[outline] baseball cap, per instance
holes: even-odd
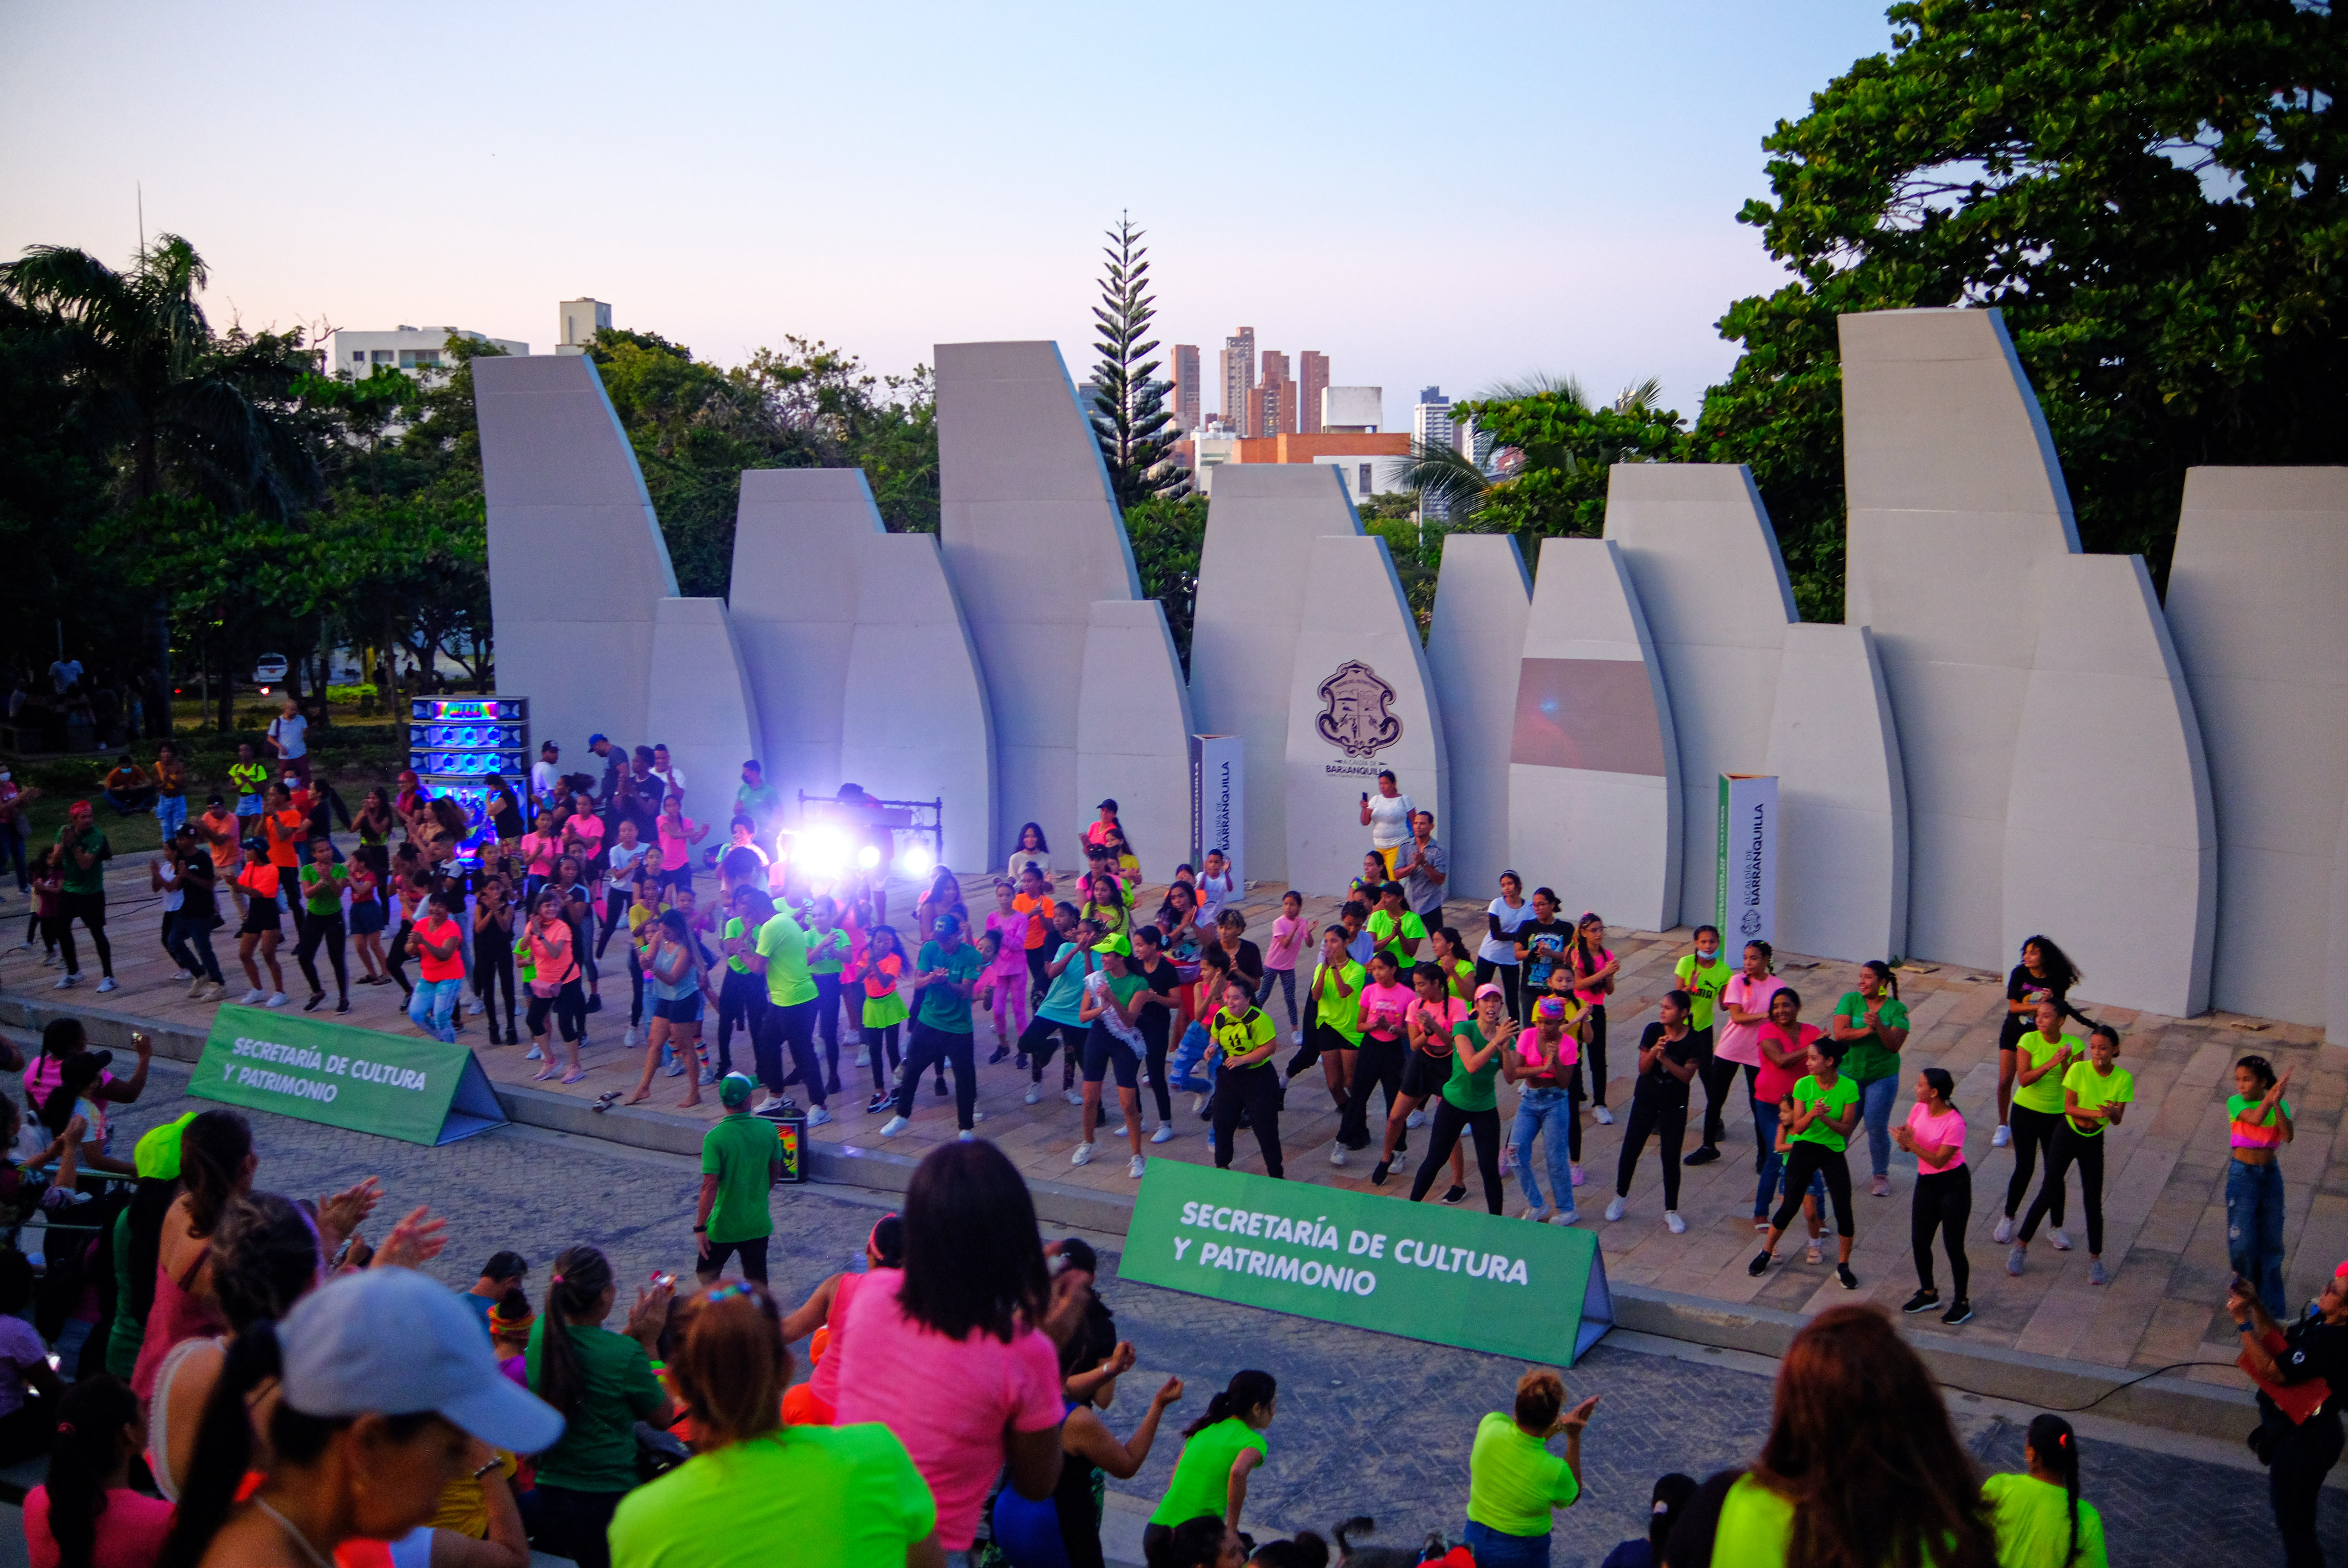
[[[68,807],[68,815],[84,815],[92,813],[94,809],[90,801],[84,799],[72,802]]]
[[[524,1453],[542,1452],[559,1440],[565,1423],[559,1412],[502,1375],[478,1318],[450,1290],[418,1272],[395,1267],[372,1269],[336,1278],[299,1299],[277,1327],[283,1364],[281,1396],[293,1409],[318,1417],[435,1413],[489,1445]]]
[[[1096,809],[1105,809],[1114,811],[1118,809],[1117,801],[1113,798],[1106,798],[1097,803]]]
[[[720,1080],[718,1086],[718,1097],[722,1104],[728,1107],[737,1107],[748,1102],[754,1085],[751,1079],[740,1072],[730,1072]]]
[[[1505,992],[1498,985],[1488,982],[1477,988],[1474,996],[1476,1000],[1480,1000],[1487,996],[1500,998],[1505,1000]]]
[[[135,1172],[140,1179],[171,1180],[180,1177],[182,1166],[182,1133],[198,1112],[189,1112],[174,1121],[154,1127],[139,1138],[134,1149]]]
[[[589,738],[587,743],[590,748],[598,743],[608,742],[608,736],[601,733],[594,733]]]
[[[223,796],[215,793],[208,797],[207,804],[212,806],[219,806],[224,804]],[[0,777],[5,777],[5,774],[0,774]]]
[[[1128,938],[1121,933],[1109,936],[1093,946],[1093,951],[1100,953],[1113,953],[1131,957],[1131,948]]]

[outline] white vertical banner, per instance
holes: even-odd
[[[1723,935],[1723,948],[1735,954],[1746,941],[1759,940],[1774,944],[1776,904],[1776,865],[1778,831],[1778,776],[1723,774],[1719,778],[1715,921]]]
[[[1244,890],[1244,740],[1237,734],[1191,735],[1190,740],[1192,816],[1191,845],[1193,865],[1202,868],[1206,852],[1220,851],[1225,857],[1236,887]]]

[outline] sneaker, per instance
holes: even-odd
[[[1529,1203],[1520,1214],[1522,1219],[1534,1223],[1545,1223],[1555,1211],[1551,1206],[1545,1204],[1532,1204]]]
[[[1390,1176],[1391,1162],[1382,1159],[1374,1166],[1370,1178],[1373,1185],[1383,1186]]]
[[[829,1124],[834,1119],[827,1106],[819,1104],[811,1108],[807,1118],[807,1124],[811,1127]]]
[[[1770,1216],[1766,1214],[1753,1215],[1753,1226],[1756,1231],[1765,1233],[1771,1228],[1771,1223]]]
[[[1577,1207],[1568,1206],[1551,1216],[1549,1223],[1560,1225],[1569,1226],[1578,1224],[1580,1216]]]
[[[1684,1218],[1675,1211],[1667,1211],[1664,1217],[1667,1229],[1671,1234],[1677,1235],[1684,1234],[1687,1228]]]
[[[264,1004],[265,1008],[281,1009],[287,1005],[288,999],[283,991],[273,992]]]
[[[958,1141],[965,1143],[977,1141],[977,1135],[973,1129],[963,1129],[958,1133]]]
[[[640,1027],[632,1026],[623,1032],[623,1047],[633,1048],[644,1043],[644,1030]]]
[[[1113,1130],[1107,1132],[1103,1135],[1114,1139],[1128,1139],[1133,1135],[1130,1122],[1122,1123]]]
[[[1080,1107],[1084,1102],[1080,1090],[1070,1088],[1065,1091],[1065,1097],[1069,1104]]]
[[[885,1090],[875,1092],[868,1102],[865,1110],[868,1114],[879,1112],[891,1104],[894,1097],[891,1091]]]
[[[1007,1059],[1011,1053],[1009,1046],[998,1044],[987,1060],[987,1065],[998,1064]]]
[[[1076,1166],[1083,1166],[1089,1163],[1096,1150],[1096,1144],[1092,1142],[1084,1142],[1076,1145],[1071,1156],[1071,1164]]]
[[[602,1010],[602,1000],[599,993],[591,993],[587,1000],[585,1011],[591,1014],[599,1012]]]
[[[52,989],[61,990],[73,988],[79,983],[80,977],[77,972],[69,972],[60,977],[55,983]]]
[[[209,982],[201,975],[192,977],[182,976],[189,981],[187,995],[191,999],[199,999]]]
[[[1952,1305],[1947,1312],[1942,1315],[1941,1321],[1946,1325],[1953,1327],[1968,1322],[1973,1313],[1969,1299],[1960,1296]]]
[[[119,988],[118,982],[112,975],[104,975],[96,988],[99,993],[112,992]]]
[[[1347,1163],[1347,1154],[1342,1142],[1333,1140],[1328,1156],[1330,1164],[1336,1167],[1344,1167]]]
[[[1580,1164],[1571,1164],[1570,1168],[1571,1185],[1578,1188],[1585,1184],[1587,1175]]]
[[[1149,1142],[1153,1143],[1162,1143],[1170,1140],[1174,1135],[1174,1131],[1170,1124],[1161,1122],[1150,1135]]]
[[[909,1124],[908,1119],[901,1115],[894,1115],[880,1128],[880,1135],[883,1138],[893,1138],[902,1132]]]
[[[1610,1109],[1601,1103],[1594,1107],[1592,1112],[1594,1120],[1601,1125],[1612,1125],[1615,1120]]]
[[[860,1068],[869,1068],[870,1061],[870,1049],[869,1045],[860,1045],[856,1055],[855,1065]]]
[[[337,1004],[334,1010],[337,1015],[346,1015],[352,1011],[351,1004],[347,997],[338,999]]]
[[[1300,1046],[1303,1043],[1303,1032],[1300,1028],[1292,1031],[1292,1043]],[[30,943],[24,944],[25,950],[29,950]]]
[[[2088,1276],[2088,1283],[2092,1286],[2100,1286],[2107,1284],[2109,1276],[2102,1261],[2098,1259],[2092,1259]]]
[[[1406,1129],[1416,1130],[1423,1126],[1426,1119],[1424,1110],[1415,1110],[1407,1114],[1406,1121]]]
[[[1610,1223],[1618,1222],[1622,1218],[1627,1207],[1626,1198],[1617,1196],[1609,1201],[1604,1212],[1605,1219]]]
[[[1715,1144],[1705,1143],[1685,1157],[1683,1163],[1688,1166],[1703,1165],[1718,1161],[1721,1157],[1720,1152]]]
[[[1903,1314],[1913,1315],[1930,1310],[1941,1305],[1941,1299],[1936,1290],[1920,1288],[1903,1304],[1901,1310]]]
[[[1128,1176],[1138,1181],[1144,1175],[1146,1165],[1145,1156],[1137,1154],[1130,1157],[1128,1163]]]
[[[1822,1263],[1822,1252],[1819,1238],[1813,1237],[1808,1240],[1806,1250],[1805,1262],[1807,1266],[1816,1266]]]
[[[541,1061],[546,1060],[540,1047],[533,1043],[525,1053],[524,1061]]]
[[[685,1062],[672,1055],[667,1066],[664,1070],[664,1075],[672,1078],[683,1075],[685,1070]]]
[[[40,961],[40,968],[55,968],[59,956],[53,950],[45,952]],[[32,946],[28,943],[20,945],[19,950],[29,951]]]
[[[2017,1244],[2010,1249],[2006,1265],[2009,1275],[2014,1276],[2021,1276],[2024,1273],[2025,1246]]]
[[[2061,1251],[2072,1250],[2072,1241],[2059,1225],[2050,1230],[2050,1242],[2054,1250]]]
[[[1031,1105],[1038,1103],[1042,1098],[1043,1092],[1040,1083],[1032,1083],[1024,1095],[1025,1103]]]
[[[240,999],[240,1004],[246,1006],[259,1006],[265,1000],[265,993],[258,989],[249,989]]]
[[[937,1096],[943,1097],[949,1093],[948,1086],[943,1077],[933,1079],[933,1091]]]
[[[700,1067],[697,1082],[705,1087],[717,1083],[718,1075],[712,1067],[705,1063]]]
[[[1838,1263],[1836,1270],[1838,1281],[1845,1290],[1855,1291],[1859,1288],[1859,1280],[1848,1264]]]
[[[2015,1223],[2012,1215],[2005,1215],[1999,1221],[1993,1233],[1993,1242],[1999,1245],[2004,1245],[2012,1242],[2015,1232]]]
[[[325,999],[323,991],[312,994],[303,1005],[302,1010],[308,1012],[315,1012],[324,1003]]]
[[[1993,1135],[1992,1143],[1993,1147],[2007,1147],[2011,1141],[2011,1130],[2008,1124],[2002,1122],[1995,1129]]]
[[[1468,1188],[1464,1185],[1455,1184],[1447,1189],[1440,1201],[1447,1205],[1456,1205],[1468,1195]]]
[[[972,1115],[973,1122],[983,1122],[986,1116],[986,1112],[982,1109],[973,1109]]]
[[[1871,1195],[1879,1198],[1890,1196],[1891,1189],[1888,1175],[1877,1175],[1872,1178]]]
[[[1772,1255],[1768,1251],[1765,1250],[1756,1255],[1748,1265],[1747,1271],[1749,1276],[1758,1277],[1766,1273],[1773,1260]]]

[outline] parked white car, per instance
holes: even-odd
[[[285,682],[288,671],[288,660],[281,653],[264,653],[258,658],[252,678],[254,684],[266,693],[271,687]]]

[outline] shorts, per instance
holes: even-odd
[[[238,936],[283,933],[277,901],[249,898],[245,917],[239,927]]]
[[[696,1259],[696,1272],[702,1278],[713,1280],[720,1274],[730,1256],[739,1255],[744,1277],[765,1285],[768,1278],[767,1255],[770,1235],[753,1239],[730,1242],[710,1241],[708,1256]]]
[[[705,999],[698,991],[686,997],[671,1000],[654,1000],[652,1011],[653,1017],[681,1024],[699,1024],[705,1019]]]
[[[1408,1052],[1402,1074],[1400,1091],[1402,1095],[1426,1101],[1437,1095],[1451,1076],[1454,1058],[1448,1054],[1439,1058],[1430,1056],[1422,1050],[1412,1048]]]
[[[1099,1083],[1112,1069],[1119,1089],[1137,1089],[1139,1061],[1136,1050],[1112,1034],[1100,1023],[1095,1022],[1086,1037],[1084,1049],[1083,1077],[1087,1083]]]
[[[692,866],[688,865],[664,869],[659,875],[657,881],[659,886],[679,890],[691,891],[694,886]]]
[[[263,815],[265,809],[263,798],[260,794],[242,795],[238,797],[235,811],[236,815],[257,817]]]
[[[355,936],[379,934],[386,929],[387,923],[387,909],[380,900],[369,899],[355,903],[351,910],[350,933]]]

